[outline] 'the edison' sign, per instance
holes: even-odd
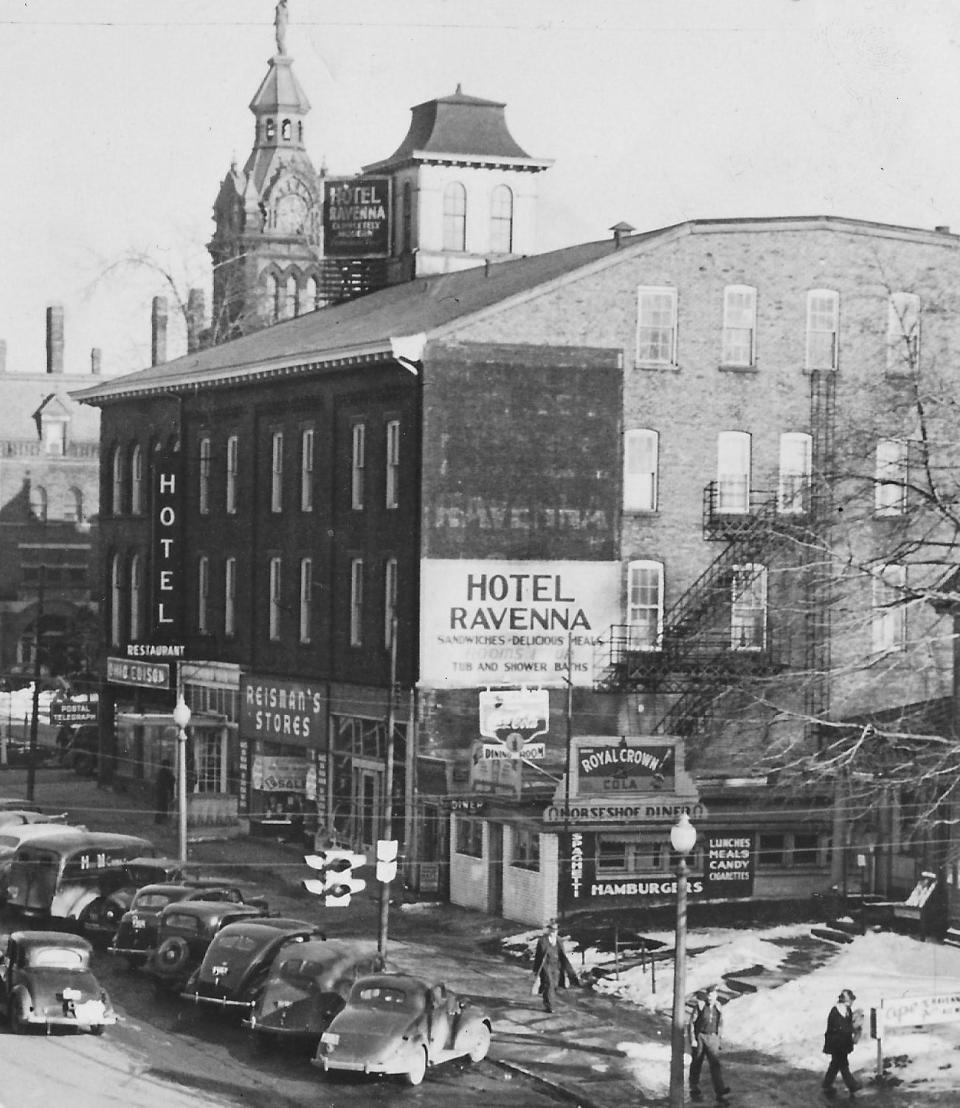
[[[180,454],[172,451],[160,454],[155,469],[153,586],[154,629],[159,638],[165,639],[177,636],[180,610],[181,576],[181,498],[179,494],[181,479]]]

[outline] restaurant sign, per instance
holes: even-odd
[[[705,805],[692,798],[675,796],[641,798],[599,797],[586,800],[571,800],[569,805],[562,801],[553,803],[545,809],[543,817],[545,823],[552,824],[563,823],[574,824],[621,823],[672,824],[684,813],[694,822],[704,820],[708,814]]]
[[[753,889],[756,854],[754,836],[750,833],[714,832],[707,835],[704,841],[704,874],[706,894],[713,898],[746,898],[753,896]]]

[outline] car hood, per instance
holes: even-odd
[[[65,974],[63,970],[52,969],[30,969],[24,972],[22,979],[30,986],[35,1002],[39,1004],[45,1000],[54,999],[66,989],[73,989],[82,993],[78,1000],[83,1001],[100,998],[102,990],[98,981],[93,973],[84,971]]]

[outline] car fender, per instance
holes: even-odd
[[[492,1030],[490,1020],[483,1017],[479,1011],[467,1007],[460,1012],[456,1019],[452,1047],[459,1052],[466,1052],[472,1043],[480,1028],[485,1025]]]
[[[76,884],[62,886],[51,902],[49,914],[52,918],[73,919],[78,919],[85,908],[100,896],[99,890],[95,887]]]
[[[34,1009],[33,997],[28,987],[23,984],[19,984],[11,991],[7,1011],[8,1018],[19,1006],[23,1012],[28,1013]]]

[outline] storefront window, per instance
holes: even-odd
[[[511,865],[518,867],[538,871],[540,867],[540,834],[536,829],[522,828],[514,828],[513,833],[513,844]]]
[[[817,865],[819,856],[817,834],[794,834],[792,857],[794,865]]]
[[[483,822],[477,819],[459,818],[456,822],[456,849],[457,853],[479,858],[483,853]]]
[[[758,841],[758,866],[765,867],[781,866],[785,864],[786,838],[784,834],[760,834]]]
[[[597,874],[632,874],[659,871],[663,869],[664,844],[658,842],[624,838],[623,836],[601,835],[598,842],[597,867]]]

